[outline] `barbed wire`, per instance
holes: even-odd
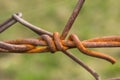
[[[120,47],[120,36],[107,36],[90,39],[81,41],[80,40],[76,34],[71,34],[66,40],[66,36],[67,36],[69,31],[71,28],[83,5],[84,1],[85,0],[79,0],[75,8],[66,25],[61,35],[57,32],[52,33],[34,25],[33,25],[22,18],[22,13],[18,13],[11,15],[13,16],[1,24],[0,25],[0,33],[1,33],[6,30],[13,25],[18,22],[23,25],[27,27],[39,35],[39,38],[19,39],[16,40],[0,41],[0,53],[29,53],[27,54],[34,53],[41,53],[48,52],[55,53],[56,51],[60,51],[67,55],[68,56],[83,67],[84,68],[95,77],[96,80],[100,80],[99,75],[93,70],[83,62],[72,54],[72,53],[68,51],[69,49],[74,48],[78,48],[80,52],[81,52],[87,55],[94,57],[103,59],[108,61],[112,63],[113,65],[116,61],[117,60],[112,57],[103,53],[98,52],[86,49],[89,48],[98,48],[105,47],[103,48],[112,47]]]

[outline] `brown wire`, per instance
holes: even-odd
[[[22,39],[14,40],[4,41],[0,41],[0,53],[13,53],[11,52],[18,53],[35,53],[39,53],[48,52],[55,53],[56,51],[60,51],[62,52],[73,60],[84,68],[95,77],[96,80],[100,80],[99,77],[100,76],[83,62],[72,54],[72,53],[68,51],[68,49],[75,48],[79,49],[79,51],[89,56],[90,56],[103,59],[108,61],[112,63],[112,64],[116,62],[116,59],[108,55],[98,52],[86,49],[89,48],[94,48],[111,47],[120,47],[120,36],[108,36],[95,38],[81,41],[82,40],[79,40],[78,36],[74,34],[72,34],[67,38],[69,39],[65,39],[79,13],[82,7],[85,0],[78,0],[78,2],[76,6],[73,11],[73,12],[68,21],[61,35],[57,32],[52,33],[43,29],[36,27],[38,26],[33,25],[27,21],[21,18],[22,17],[22,13],[18,13],[11,15],[13,16],[1,24],[0,25],[0,33],[4,31],[8,28],[12,26],[13,25],[18,22],[23,25],[27,27],[39,35],[41,37],[34,39]]]
[[[66,54],[66,55],[70,57],[75,61],[82,66],[93,75],[96,79],[96,80],[98,79],[99,80],[96,73],[87,67],[87,69],[84,63],[84,66],[81,61],[81,60],[78,59],[69,52],[67,51],[66,50],[70,48],[78,48],[82,53],[95,57],[104,59],[112,63],[115,63],[116,60],[110,56],[106,55],[102,53],[97,52],[88,50],[85,46],[89,47],[93,47],[98,46],[93,44],[94,43],[98,44],[99,43],[107,43],[108,45],[108,42],[110,43],[120,43],[120,38],[116,36],[111,36],[99,38],[90,39],[88,40],[80,41],[76,35],[74,34],[70,35],[68,39],[66,40],[61,40],[58,32],[54,32],[56,33],[53,33],[53,37],[50,36],[45,34],[41,35],[41,37],[37,39],[25,39],[9,41],[1,42],[0,43],[1,46],[0,47],[1,48],[0,51],[3,52],[5,51],[3,50],[7,50],[4,52],[17,52],[21,53],[25,52],[34,53],[41,52],[45,52],[49,51],[53,53],[57,51],[61,51]],[[113,46],[107,45],[107,47],[109,47],[113,47],[117,45],[115,44],[111,45]],[[106,44],[104,44],[104,45],[106,48]],[[98,47],[103,47],[103,45],[101,46]],[[90,70],[92,71],[89,71]]]

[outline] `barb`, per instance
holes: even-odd
[[[55,53],[56,51],[60,51],[62,52],[73,60],[84,68],[90,73],[91,73],[96,80],[100,80],[99,77],[100,76],[83,62],[72,54],[72,53],[67,50],[74,48],[80,49],[79,50],[79,51],[89,56],[90,56],[106,60],[107,61],[112,63],[113,65],[116,61],[117,60],[112,57],[103,53],[98,52],[89,50],[86,48],[97,48],[106,47],[104,48],[111,47],[120,47],[120,36],[108,36],[95,38],[86,40],[80,41],[77,35],[73,34],[72,34],[67,38],[69,39],[65,39],[68,34],[69,30],[71,29],[72,25],[77,17],[83,5],[84,1],[85,0],[78,0],[78,2],[76,6],[65,27],[61,35],[60,36],[58,32],[54,32],[53,34],[50,32],[33,25],[22,18],[22,13],[18,13],[11,15],[13,16],[1,24],[0,25],[0,33],[1,33],[13,25],[17,22],[18,22],[26,27],[27,27],[33,31],[41,37],[34,39],[22,39],[6,41],[0,41],[0,53],[13,53],[11,52],[18,53],[29,53],[27,54],[48,52]]]
[[[11,26],[17,22],[12,16],[11,18],[10,18],[6,21],[4,23],[0,24],[0,33],[4,31]],[[17,16],[22,17],[22,14],[16,14]]]
[[[17,52],[21,53],[25,52],[30,53],[47,52],[49,51],[53,53],[57,51],[61,51],[66,54],[66,55],[70,57],[75,61],[82,66],[94,76],[95,76],[96,80],[100,80],[98,78],[98,74],[90,69],[88,66],[87,68],[85,64],[82,64],[83,62],[72,55],[70,52],[66,51],[66,50],[70,48],[74,48],[77,47],[81,52],[86,53],[89,55],[92,54],[90,53],[97,54],[94,56],[98,57],[96,55],[99,55],[99,58],[102,58],[111,62],[111,63],[115,63],[116,60],[113,58],[109,56],[100,53],[87,50],[86,49],[86,48],[99,47],[120,47],[120,40],[119,35],[118,37],[116,36],[110,36],[106,37],[91,39],[83,41],[79,41],[77,36],[74,34],[70,35],[69,39],[67,40],[60,40],[59,35],[59,34],[55,32],[53,36],[54,38],[49,37],[51,36],[45,35],[41,35],[41,37],[36,39],[23,39],[15,40],[0,42],[0,52]],[[118,42],[119,44],[117,44]],[[99,42],[98,40],[99,39]],[[41,47],[42,46],[44,47]],[[80,48],[81,47],[83,48]]]
[[[72,15],[70,17],[66,25],[65,26],[65,27],[60,38],[62,39],[66,39],[65,38],[70,30],[73,24],[79,13],[82,7],[85,0],[79,0],[76,6],[73,11]]]

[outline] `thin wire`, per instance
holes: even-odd
[[[19,13],[15,14],[13,14],[13,18],[18,21],[18,22],[22,24],[33,31],[39,35],[46,34],[50,36],[52,36],[52,33],[48,32],[48,31],[41,29],[41,28],[34,25],[33,25],[25,20],[21,18],[17,15],[17,14],[21,14],[23,13]]]
[[[48,52],[48,51],[53,53],[57,51],[61,51],[69,57],[80,65],[84,68],[90,73],[94,76],[96,80],[100,80],[99,77],[99,75],[85,64],[79,59],[72,54],[71,52],[67,51],[67,49],[74,48],[78,48],[82,53],[95,57],[104,59],[112,63],[115,63],[116,61],[115,59],[108,55],[103,54],[98,52],[88,50],[87,48],[107,47],[120,47],[120,36],[110,36],[98,38],[89,39],[89,40],[80,41],[76,35],[71,34],[67,40],[65,40],[65,39],[79,13],[82,7],[85,0],[79,0],[76,6],[73,11],[73,12],[68,21],[60,37],[57,32],[53,33],[53,34],[43,29],[39,28],[38,27],[33,25],[25,20],[20,17],[22,17],[22,13],[18,13],[14,14],[13,15],[11,18],[4,22],[5,23],[0,24],[0,33],[4,31],[11,26],[17,22],[18,22],[27,27],[42,37],[35,39],[24,39],[16,40],[4,41],[0,41],[0,53],[3,52],[9,52],[22,53],[26,52],[30,53],[43,52]]]
[[[70,57],[71,59],[80,65],[84,68],[86,69],[84,70],[86,70],[97,80],[99,80],[99,75],[93,70],[85,64],[84,63],[84,62],[79,59],[72,54],[71,52],[64,50],[63,49],[63,53]]]
[[[12,16],[11,18],[10,18],[1,24],[0,25],[0,33],[4,31],[11,26],[17,22]],[[22,14],[16,14],[17,16],[22,17]]]
[[[73,24],[79,13],[82,7],[85,0],[78,0],[78,2],[76,6],[73,11],[73,12],[70,17],[66,25],[65,26],[65,27],[60,37],[60,38],[64,40],[68,34]]]

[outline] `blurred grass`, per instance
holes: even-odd
[[[57,53],[53,55],[48,53],[44,54],[34,54],[30,55],[24,54],[1,54],[0,57],[0,80],[93,80],[93,77],[86,71],[67,57],[63,54],[61,52],[57,52]],[[74,7],[77,0],[71,0],[73,1],[67,0],[60,1],[54,0],[0,0],[0,23],[7,19],[14,13],[18,12],[22,12],[23,14],[23,18],[27,20],[33,24],[38,26],[51,32],[58,31],[58,32],[62,32],[62,30],[68,19]],[[95,37],[110,35],[120,35],[119,29],[120,23],[120,9],[120,5],[119,7],[120,1],[118,0],[117,1],[111,0],[104,0],[106,1],[98,0],[94,0],[94,2],[91,2],[91,0],[86,0],[86,1],[82,10],[76,21],[73,26],[70,33],[75,33],[79,36],[81,40],[87,39]],[[120,75],[120,52],[118,48],[116,49],[111,49],[107,48],[109,49],[95,49],[93,50],[99,51],[110,54],[111,55],[117,58],[118,62],[114,65],[112,65],[106,61],[90,57],[82,54],[77,50],[75,49],[70,51],[72,51],[77,56],[94,69],[102,76],[102,80],[112,77],[119,77]],[[34,33],[20,24],[17,24],[0,34],[0,40],[5,40],[21,38],[36,38],[39,36]]]

